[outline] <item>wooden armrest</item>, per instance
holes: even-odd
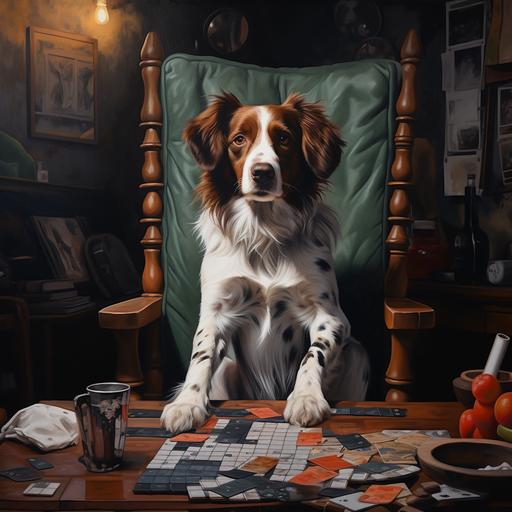
[[[131,299],[105,307],[99,311],[99,322],[101,327],[109,329],[124,330],[128,330],[139,329],[158,319],[161,315],[162,297],[150,297],[142,296],[137,298]]]
[[[386,298],[384,305],[384,317],[387,328],[393,330],[408,330],[429,329],[434,327],[435,323],[435,312],[431,307],[407,298]]]

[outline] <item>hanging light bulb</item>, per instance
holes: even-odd
[[[109,15],[107,7],[106,0],[97,0],[96,4],[95,15],[95,19],[98,24],[103,25],[109,22]]]

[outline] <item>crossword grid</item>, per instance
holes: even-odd
[[[277,458],[278,462],[268,480],[268,487],[275,487],[268,492],[274,497],[279,496],[280,488],[276,491],[275,486],[284,485],[296,475],[305,470],[308,465],[308,459],[328,455],[342,455],[345,449],[341,442],[335,437],[323,437],[322,445],[304,446],[296,445],[300,432],[323,433],[320,428],[303,428],[286,423],[232,419],[219,419],[208,439],[203,443],[185,442],[166,440],[137,482],[134,491],[140,493],[171,492],[188,493],[190,499],[226,499],[212,490],[235,480],[220,473],[235,470],[255,457],[266,456]],[[349,483],[364,483],[406,476],[420,470],[417,466],[403,465],[381,473],[368,473],[357,467],[340,469],[335,477],[324,485],[333,489],[345,489]],[[235,501],[263,500],[266,492],[260,488],[247,490],[227,499]],[[373,454],[377,451],[370,448],[366,453],[363,448],[357,452]]]

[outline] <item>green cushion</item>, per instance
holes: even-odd
[[[385,185],[393,155],[392,144],[395,112],[394,105],[399,83],[399,64],[386,60],[370,60],[307,68],[266,68],[209,57],[176,54],[167,58],[162,66],[161,93],[164,116],[162,139],[162,154],[165,178],[162,260],[165,278],[165,286],[163,307],[166,327],[166,343],[173,344],[183,366],[187,367],[194,331],[197,325],[200,300],[199,274],[202,255],[199,243],[193,232],[193,225],[198,216],[199,204],[193,200],[193,190],[201,173],[181,137],[186,122],[207,107],[210,96],[225,91],[233,92],[242,103],[253,104],[281,103],[292,92],[302,93],[307,101],[322,103],[331,119],[340,127],[346,146],[340,165],[331,177],[332,187],[326,195],[327,203],[335,209],[341,225],[340,240],[335,251],[335,265],[340,284],[342,304],[352,324],[354,334],[364,343],[372,343],[371,327],[382,325],[382,294],[385,263],[386,200]]]

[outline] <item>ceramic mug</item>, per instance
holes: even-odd
[[[80,429],[84,454],[80,460],[90,472],[104,472],[113,470],[120,466],[122,460],[126,435],[130,386],[126,384],[113,382],[91,384],[86,388],[87,393],[76,396],[74,400],[77,418]]]

